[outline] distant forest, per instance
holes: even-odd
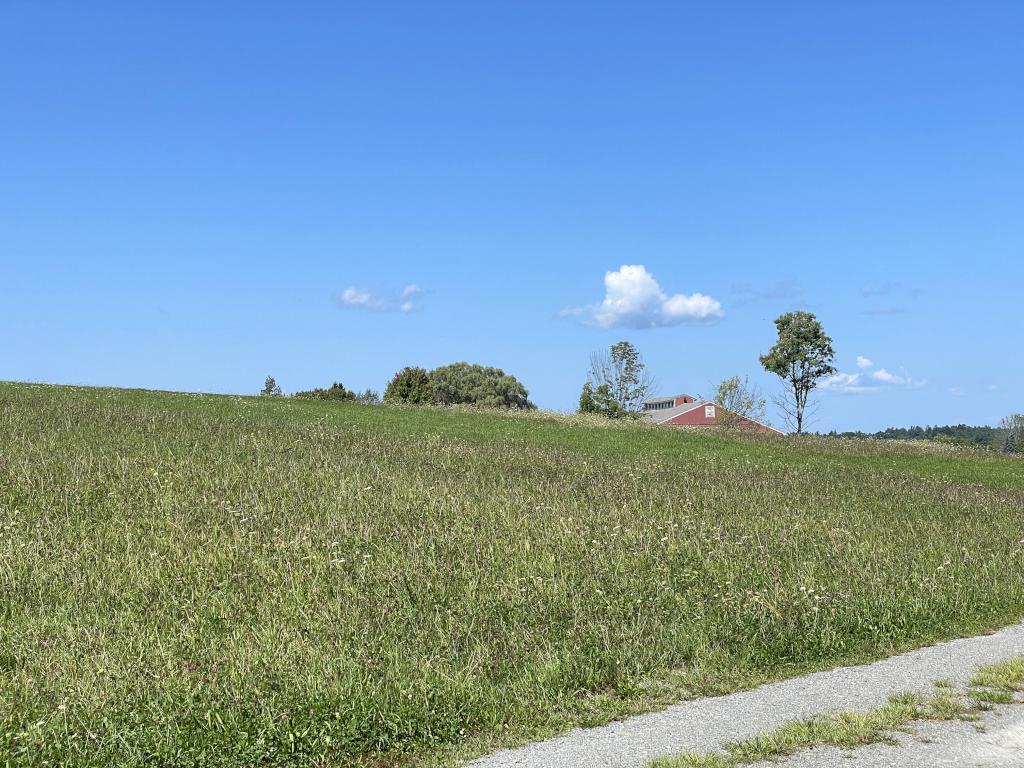
[[[971,426],[959,423],[959,425],[898,428],[891,427],[879,432],[867,433],[859,431],[851,432],[828,432],[827,436],[834,437],[862,439],[914,440],[926,440],[974,445],[998,450],[1002,450],[1006,436],[1006,430],[989,426]]]

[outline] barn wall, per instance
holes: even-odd
[[[722,412],[720,407],[716,405],[716,418],[709,418],[705,416],[705,409],[703,405],[669,420],[666,424],[674,426],[714,426],[718,424],[717,416]],[[738,428],[759,433],[767,433],[778,434],[773,430],[758,423],[738,416],[734,425]]]
[[[676,426],[712,426],[717,424],[717,418],[707,418],[705,415],[705,408],[701,406],[673,418],[667,423]]]

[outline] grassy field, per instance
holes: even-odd
[[[16,766],[381,766],[446,763],[492,747],[702,694],[723,692],[810,669],[870,658],[942,638],[978,632],[1024,618],[1024,461],[997,455],[901,445],[723,436],[528,414],[513,415],[0,383],[0,764]]]

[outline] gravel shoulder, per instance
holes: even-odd
[[[708,752],[718,749],[724,742],[746,738],[780,727],[789,721],[822,713],[850,709],[864,711],[884,704],[890,695],[904,691],[930,693],[934,681],[944,679],[964,687],[978,667],[1024,655],[1024,622],[988,635],[955,640],[919,649],[867,665],[844,667],[795,678],[720,697],[691,700],[654,712],[592,729],[578,729],[549,740],[497,752],[467,764],[473,768],[575,768],[581,765],[596,768],[643,768],[651,759],[683,752]],[[1010,724],[1010,742],[1024,738],[1020,721]],[[964,724],[940,723],[937,727],[962,728]],[[843,766],[857,766],[847,758],[841,758]],[[1018,762],[1004,765],[1024,765],[1018,750]],[[891,761],[864,765],[894,765]],[[919,760],[916,765],[930,765]]]
[[[780,762],[755,763],[751,768],[954,768],[1020,768],[1024,763],[1024,706],[1017,704],[1000,706],[982,714],[976,722],[952,721],[914,723],[910,733],[895,735],[896,744],[875,744],[848,750],[826,747],[802,752]]]

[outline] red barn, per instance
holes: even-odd
[[[707,427],[721,426],[724,421],[737,428],[752,432],[783,435],[781,431],[770,426],[749,418],[731,413],[717,403],[683,394],[672,397],[658,397],[645,401],[642,415],[645,420],[664,426]]]

